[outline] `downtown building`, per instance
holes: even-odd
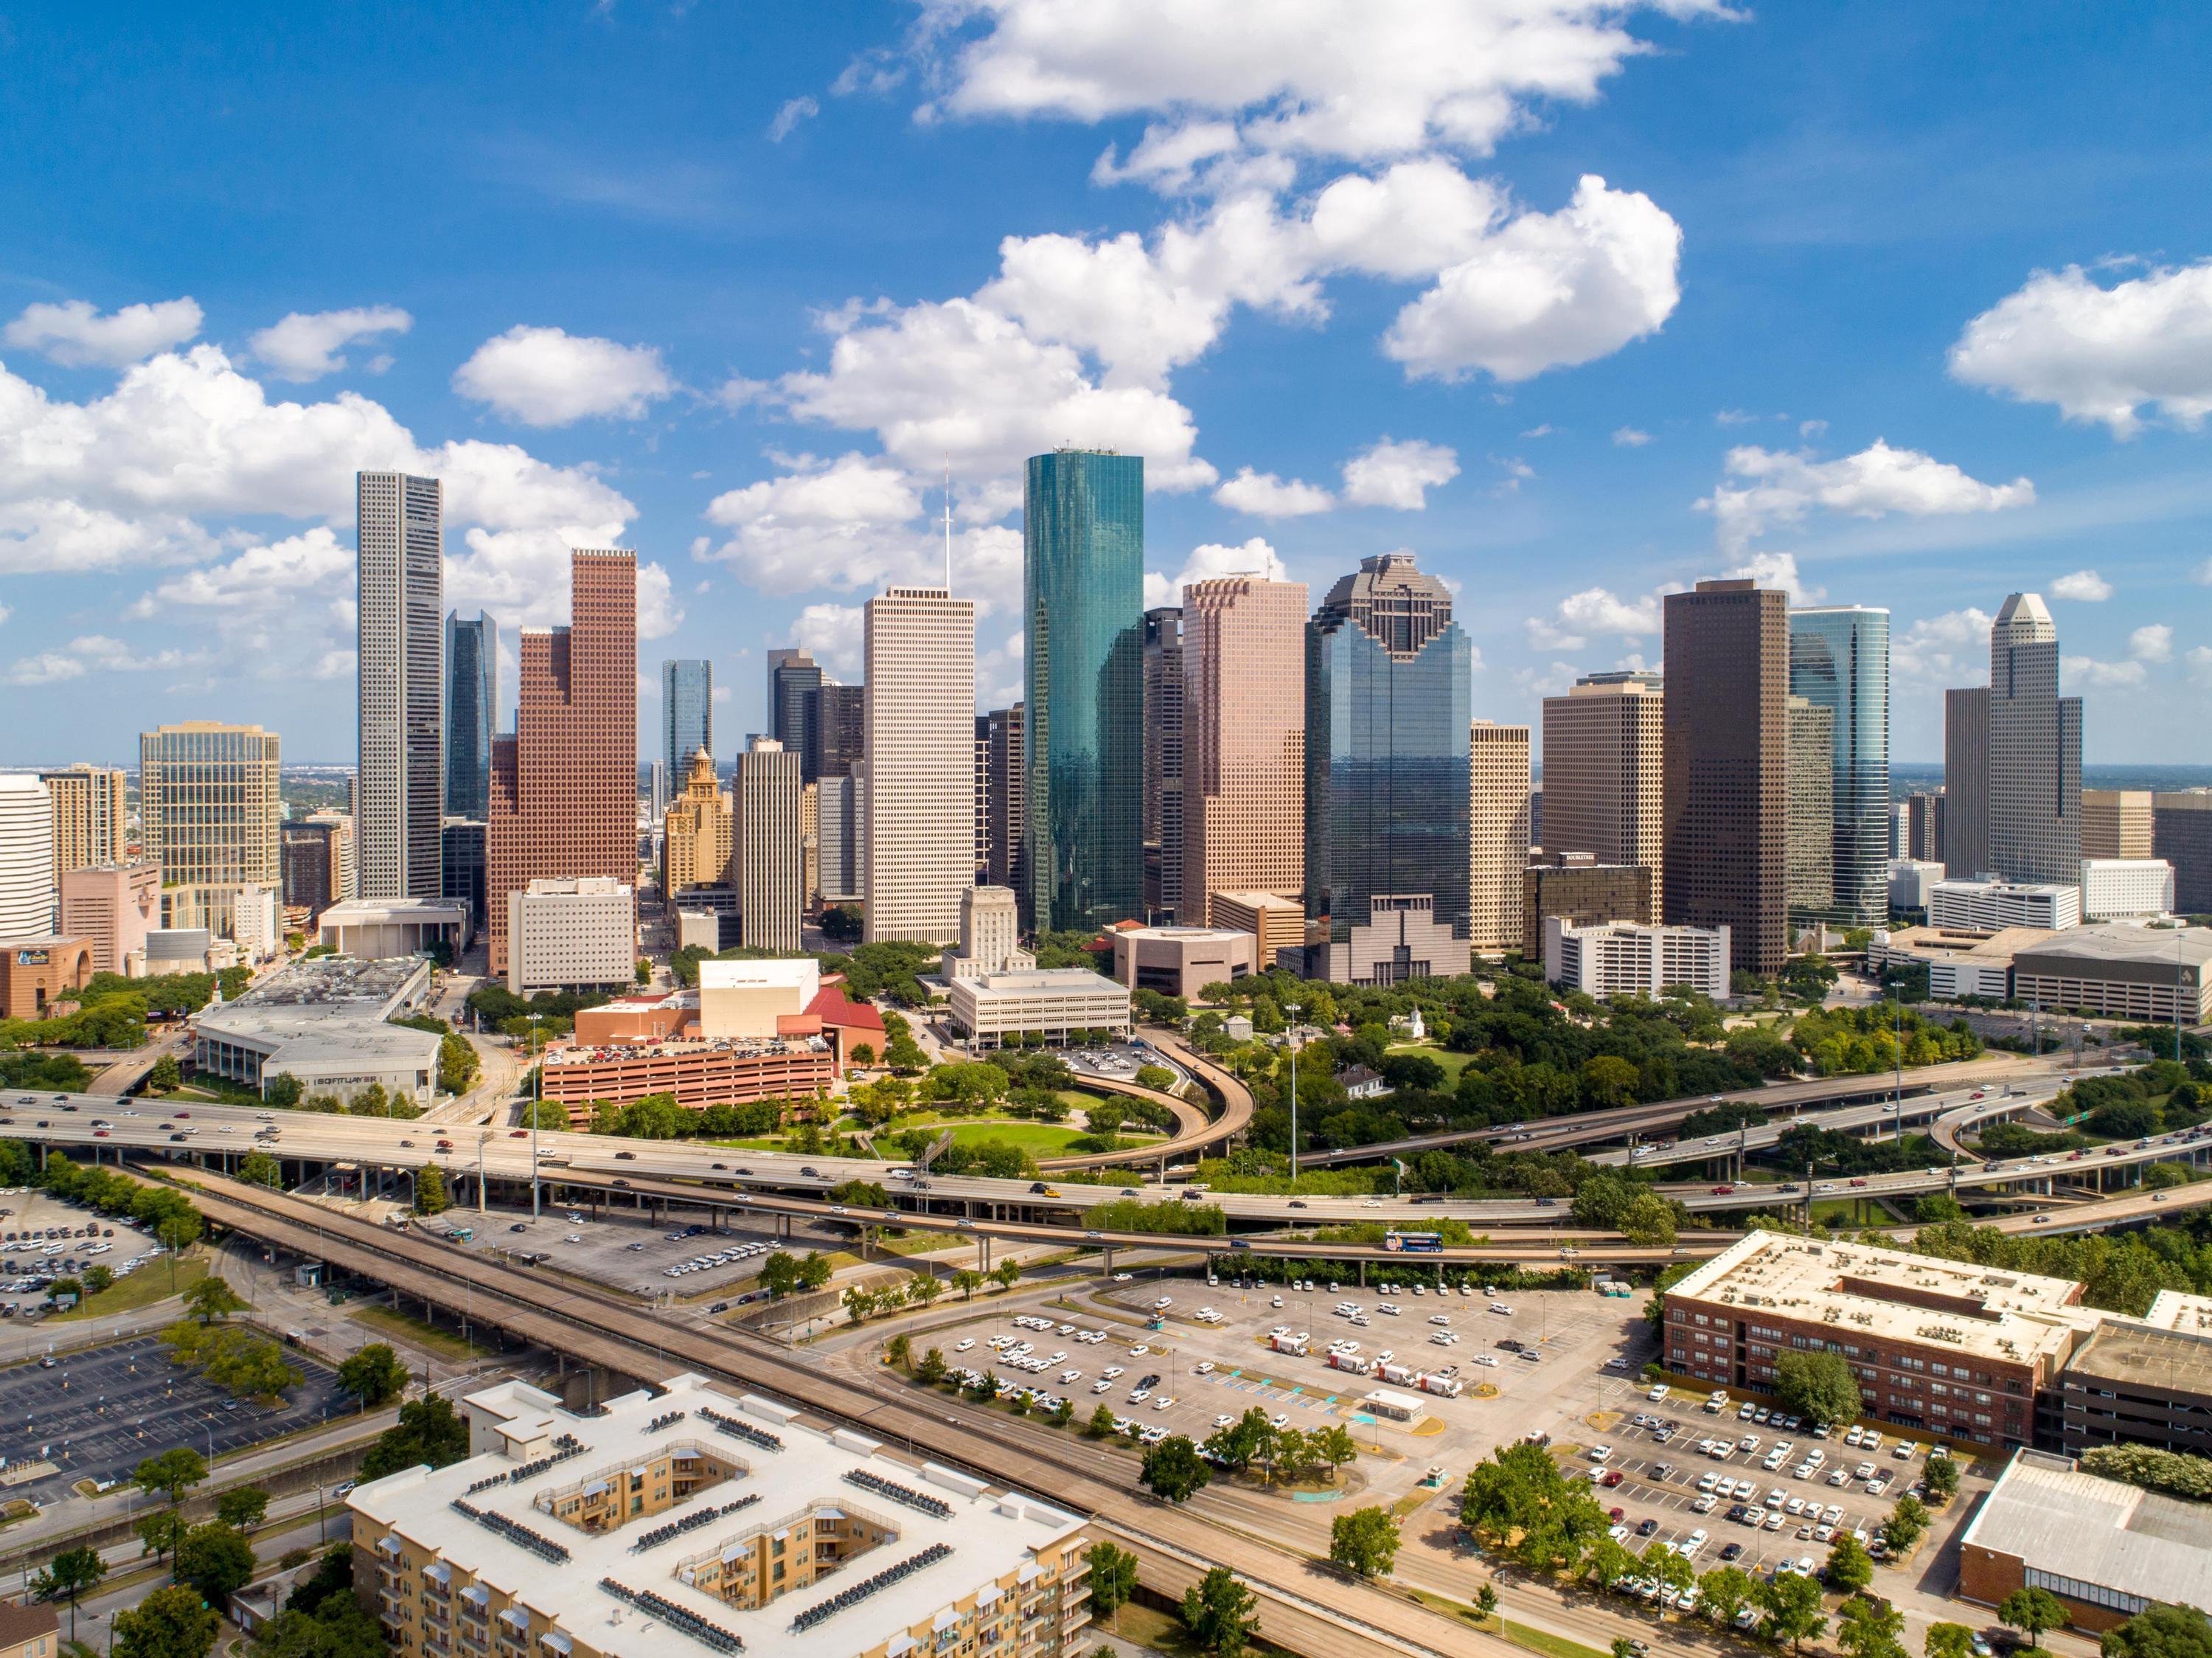
[[[1794,693],[1784,700],[1789,742],[1789,824],[1787,838],[1787,903],[1791,923],[1819,921],[1836,908],[1833,829],[1832,710]],[[1887,918],[1885,887],[1883,918]]]
[[[441,897],[446,774],[444,637],[441,481],[394,472],[357,473],[358,758],[356,852],[359,896],[374,899]]]
[[[143,733],[140,741],[140,838],[144,857],[161,867],[163,929],[200,930],[246,944],[240,929],[258,942],[264,899],[270,907],[282,882],[278,735],[260,727],[191,722]]]
[[[702,659],[668,659],[661,663],[662,763],[670,786],[687,774],[694,755],[702,751],[713,754],[713,680],[711,661]]]
[[[866,761],[856,803],[863,833],[860,878],[866,896],[865,939],[950,942],[958,936],[961,894],[975,884],[974,840],[975,604],[938,587],[893,587],[867,600],[864,609],[866,667]]]
[[[1522,880],[1532,843],[1530,728],[1478,720],[1470,727],[1470,943],[1473,950],[1494,955],[1520,948],[1525,932],[1522,909]]]
[[[1547,851],[1590,853],[1600,865],[1642,867],[1650,871],[1655,891],[1662,886],[1664,838],[1663,680],[1657,673],[1620,671],[1589,675],[1578,680],[1565,696],[1546,698],[1542,704],[1543,822],[1536,839]]]
[[[446,619],[446,817],[482,823],[488,818],[490,756],[498,722],[498,631],[496,621],[481,611],[472,620],[450,612]]]
[[[1227,893],[1303,893],[1304,887],[1305,711],[1303,694],[1307,588],[1239,574],[1187,585],[1182,610],[1176,770],[1173,814],[1183,838],[1177,858],[1181,921],[1192,928],[1222,925],[1214,914],[1215,894]],[[1148,719],[1148,758],[1154,735]]]
[[[130,836],[126,801],[126,774],[122,769],[81,764],[43,771],[37,774],[46,788],[52,806],[54,875],[56,881],[70,870],[124,863],[128,855]]]
[[[1888,610],[1853,605],[1792,608],[1789,613],[1789,692],[1828,712],[1831,748],[1826,767],[1832,819],[1828,898],[1814,918],[1853,926],[1879,924],[1887,918],[1887,871],[1889,855],[1890,616]]]
[[[1185,741],[1187,686],[1183,608],[1163,606],[1145,611],[1143,619],[1142,736],[1143,747],[1142,814],[1145,915],[1173,917],[1186,911],[1183,866],[1186,860]],[[1201,887],[1196,900],[1202,908],[1206,894]]]
[[[733,779],[732,841],[728,875],[736,896],[741,947],[796,953],[801,947],[801,918],[806,895],[804,806],[809,792],[800,781],[801,756],[769,737],[753,735],[738,758]]]
[[[1946,794],[1950,802],[1945,862],[1954,875],[1993,874],[2016,883],[2070,883],[2078,881],[2081,847],[2081,700],[2060,696],[2060,649],[2055,623],[2039,594],[2016,593],[2008,596],[1991,630],[1990,685],[1947,692]]]
[[[55,917],[57,886],[54,872],[52,806],[46,786],[34,773],[0,773],[0,942],[44,938],[51,934]]]
[[[768,651],[766,731],[787,751],[799,754],[802,778],[811,783],[822,775],[820,727],[822,690],[826,681],[823,668],[805,649],[777,649]]]

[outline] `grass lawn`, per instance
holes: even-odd
[[[1197,1644],[1178,1616],[1134,1602],[1121,1606],[1116,1614],[1095,1623],[1093,1627],[1175,1658],[1199,1658],[1205,1649]],[[1291,1658],[1291,1655],[1260,1636],[1254,1638],[1244,1649],[1257,1658]]]
[[[1395,1043],[1386,1049],[1386,1052],[1419,1054],[1433,1060],[1444,1070],[1447,1088],[1455,1088],[1460,1075],[1474,1056],[1449,1051],[1431,1043]]]
[[[951,1125],[954,1144],[970,1146],[989,1140],[1006,1143],[1034,1155],[1054,1155],[1064,1152],[1069,1142],[1084,1137],[1082,1131],[1065,1126],[1015,1120],[969,1121]]]
[[[391,1335],[453,1359],[467,1359],[487,1355],[495,1350],[463,1339],[459,1333],[433,1325],[416,1316],[381,1306],[362,1306],[353,1308],[348,1316]]]
[[[1471,1605],[1417,1589],[1408,1591],[1414,1600],[1427,1608],[1489,1632],[1499,1634],[1512,1643],[1553,1658],[1608,1658],[1600,1649],[1498,1617],[1485,1618]]]
[[[157,1260],[148,1264],[128,1277],[117,1280],[108,1289],[80,1303],[78,1308],[49,1316],[46,1323],[59,1323],[139,1310],[185,1292],[208,1274],[205,1261],[189,1258],[178,1265],[173,1289],[167,1262]]]

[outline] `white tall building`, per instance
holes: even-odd
[[[2009,594],[1992,627],[1988,736],[1988,868],[2013,882],[2069,883],[2077,881],[2081,851],[2081,699],[2060,697],[2060,647],[2052,615],[2038,594]]]
[[[52,807],[47,788],[35,774],[0,774],[0,940],[46,936],[53,931],[55,895]]]
[[[1576,927],[1562,916],[1545,917],[1545,975],[1549,983],[1601,997],[1620,995],[1656,996],[1680,985],[1719,1000],[1729,993],[1730,930],[1726,924],[1712,929],[1613,922]]]
[[[372,899],[442,896],[441,841],[445,783],[441,510],[441,480],[392,472],[357,473],[359,801],[357,814],[359,896]]]
[[[961,894],[974,884],[975,605],[934,587],[895,587],[868,600],[865,608],[866,676],[864,727],[866,783],[863,814],[866,940],[948,942],[959,937]]]
[[[1931,927],[1987,931],[2018,927],[2057,930],[2078,926],[2082,919],[2081,889],[2070,884],[1948,880],[1936,883],[1929,895],[1928,922]]]
[[[636,930],[634,889],[608,876],[534,880],[507,894],[507,989],[524,997],[539,991],[627,986],[634,982]]]
[[[2082,858],[2081,864],[2081,911],[2084,923],[2172,914],[2176,902],[2176,875],[2172,865],[2165,859],[2144,857]]]

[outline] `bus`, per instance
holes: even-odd
[[[1383,1247],[1388,1251],[1407,1253],[1439,1253],[1443,1247],[1441,1234],[1436,1232],[1409,1232],[1389,1231],[1383,1240]]]

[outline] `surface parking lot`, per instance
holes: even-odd
[[[283,1406],[271,1411],[258,1401],[242,1401],[171,1364],[158,1338],[149,1336],[56,1356],[51,1368],[35,1360],[0,1369],[0,1453],[9,1467],[44,1458],[55,1463],[58,1470],[14,1489],[33,1496],[47,1496],[77,1479],[126,1479],[142,1459],[165,1449],[184,1446],[211,1457],[321,1422],[341,1403],[334,1375],[294,1350],[287,1356],[306,1375]]]
[[[656,1222],[651,1211],[609,1206],[595,1219],[589,1206],[547,1202],[534,1223],[526,1210],[452,1209],[422,1227],[425,1236],[437,1236],[441,1228],[471,1229],[474,1236],[458,1246],[477,1254],[503,1258],[522,1253],[546,1255],[544,1264],[616,1289],[648,1295],[740,1295],[751,1288],[763,1259],[778,1247],[799,1254],[853,1247],[853,1238],[834,1228],[793,1222],[790,1238],[779,1240],[774,1219],[764,1217],[751,1226],[726,1224],[719,1232],[708,1229],[697,1210],[677,1209]],[[752,1253],[674,1277],[666,1269],[704,1258],[735,1253],[750,1245]]]
[[[55,1278],[102,1264],[118,1277],[155,1267],[158,1251],[151,1239],[128,1221],[67,1204],[31,1188],[0,1189],[0,1319],[43,1303],[43,1287]]]

